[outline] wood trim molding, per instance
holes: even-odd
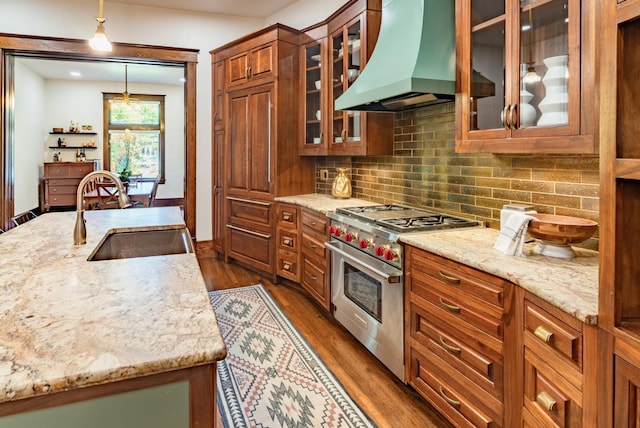
[[[9,60],[15,56],[28,56],[56,60],[71,60],[105,62],[127,61],[148,64],[182,64],[185,69],[184,109],[185,113],[185,222],[194,238],[196,234],[196,69],[199,50],[137,44],[113,43],[113,51],[108,53],[97,53],[90,48],[86,40],[46,37],[0,33],[0,137],[2,144],[0,151],[0,228],[6,228],[13,213],[13,184],[14,169],[12,152],[14,147],[13,120],[8,98],[13,96],[13,61]]]

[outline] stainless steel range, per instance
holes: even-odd
[[[477,221],[395,204],[342,208],[328,214],[331,219],[330,232],[332,240],[324,245],[331,251],[331,278],[332,300],[335,318],[346,328],[400,379],[404,381],[403,320],[403,252],[399,239],[401,234],[464,227],[477,227],[483,224]]]

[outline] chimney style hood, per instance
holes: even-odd
[[[360,75],[355,81],[335,102],[335,110],[350,110],[390,112],[419,107],[425,105],[453,100],[455,93],[455,9],[454,0],[383,0],[382,20],[378,39],[372,54]]]

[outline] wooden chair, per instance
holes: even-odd
[[[27,211],[22,213],[11,218],[12,222],[13,222],[14,226],[18,226],[37,217],[33,211],[29,210]]]
[[[98,180],[89,182],[85,188],[84,199],[84,204],[85,210],[119,209],[120,207],[118,200],[119,192],[116,185],[110,181],[96,181]],[[128,183],[123,183],[125,190],[127,189]]]
[[[149,207],[153,207],[154,206],[155,198],[156,200],[156,195],[160,179],[159,175],[154,181],[152,189],[150,193]]]

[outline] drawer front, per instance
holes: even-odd
[[[501,340],[503,339],[503,323],[501,318],[495,318],[495,311],[490,315],[481,311],[487,308],[470,299],[465,299],[446,294],[433,285],[432,281],[428,282],[424,282],[415,275],[412,271],[411,293],[423,299],[431,305],[429,310],[440,314],[439,316],[445,319],[451,319],[455,322],[463,322],[467,323],[481,331]]]
[[[73,186],[65,185],[55,186],[49,185],[48,189],[48,193],[50,197],[56,195],[73,195],[75,198],[77,191],[77,186]]]
[[[325,216],[311,211],[303,208],[301,216],[302,227],[302,231],[314,236],[318,240],[324,241],[328,239],[328,227],[329,219]]]
[[[50,195],[45,202],[47,204],[50,206],[76,206],[76,198],[75,194],[62,194],[60,195]]]
[[[450,261],[430,253],[412,251],[411,266],[413,271],[417,271],[431,278],[434,285],[450,294],[456,294],[463,295],[467,298],[473,298],[485,306],[489,305],[498,308],[504,308],[504,289],[506,281],[485,273]]]
[[[465,333],[454,325],[439,318],[432,313],[428,313],[412,303],[411,312],[410,330],[411,337],[440,358],[448,362],[451,366],[473,382],[501,401],[503,396],[503,359],[500,352],[479,342],[477,338]]]
[[[69,177],[69,166],[65,164],[58,165],[46,164],[45,167],[45,177]]]
[[[289,251],[278,250],[276,268],[277,269],[276,273],[281,276],[285,278],[289,279],[295,282],[300,282],[300,278],[299,259],[297,253],[287,252]]]
[[[272,273],[273,269],[272,262],[275,258],[272,254],[271,236],[263,233],[228,225],[227,227],[228,233],[228,246],[229,256],[233,257],[250,264],[264,271]]]
[[[414,347],[410,349],[410,374],[409,383],[421,393],[437,410],[448,418],[457,427],[478,427],[493,428],[502,426],[502,404],[486,394],[474,395],[473,391],[467,390],[455,381],[456,376],[446,372],[448,366],[446,362],[432,354],[418,352]]]
[[[298,230],[299,209],[294,205],[278,203],[277,206],[276,211],[277,226],[281,228],[285,228],[291,230]]]
[[[326,250],[324,246],[324,243],[315,239],[311,236],[304,232],[302,235],[301,247],[304,254],[314,256],[319,259],[326,259]]]
[[[238,198],[228,197],[230,220],[232,224],[244,224],[261,225],[269,227],[270,223],[271,212],[273,205],[271,202],[261,201],[256,201]]]
[[[58,186],[72,186],[77,189],[77,187],[79,184],[81,180],[80,178],[54,178],[52,179],[47,179],[46,182],[49,187]]]
[[[283,250],[290,251],[298,251],[300,246],[298,235],[297,233],[286,230],[278,229],[277,232],[277,242],[278,248]]]
[[[581,372],[582,370],[582,358],[583,340],[582,329],[577,329],[546,311],[540,307],[525,299],[525,318],[524,320],[525,330],[537,338],[545,347],[558,353],[568,362],[574,366]]]
[[[528,350],[525,350],[525,357],[524,366],[525,371],[524,388],[524,407],[538,421],[544,426],[573,427],[578,427],[582,425],[582,410],[581,406],[582,394],[576,389],[559,374],[548,368],[542,368],[543,358],[537,356]]]
[[[82,178],[94,170],[94,163],[92,162],[87,163],[84,162],[73,165],[70,165],[69,170],[69,176],[72,177]]]
[[[302,283],[303,287],[317,298],[319,298],[324,301],[326,300],[330,300],[330,296],[328,296],[327,289],[325,286],[327,278],[326,275],[327,270],[326,267],[318,263],[314,260],[309,259],[303,255],[302,278]]]

